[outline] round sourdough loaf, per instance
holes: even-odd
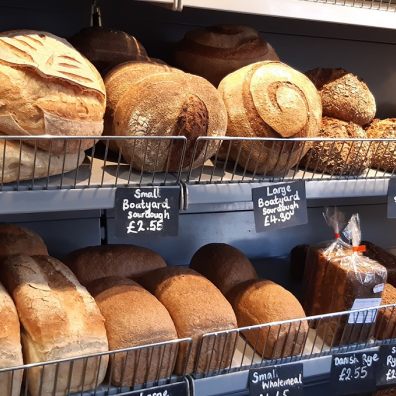
[[[198,167],[215,153],[218,142],[200,143],[195,148],[196,140],[199,136],[225,136],[227,124],[227,115],[225,107],[217,90],[206,80],[200,77],[186,73],[164,72],[149,75],[130,86],[118,102],[114,116],[114,130],[116,135],[141,137],[150,136],[186,136],[187,144],[184,159],[182,163],[182,143],[169,140],[116,140],[124,158],[135,168],[149,172],[172,171]]]
[[[238,25],[219,25],[210,27],[197,29],[187,33],[183,39],[177,46],[174,55],[175,64],[182,69],[190,73],[200,75],[208,80],[217,87],[220,81],[228,74],[246,65],[260,61],[269,60],[280,60],[271,45],[262,39],[257,31],[250,27]]]
[[[265,280],[251,280],[238,285],[228,294],[228,298],[234,309],[237,319],[239,327],[250,326],[294,319],[303,319],[303,320],[281,325],[274,325],[270,327],[265,327],[255,330],[247,330],[243,334],[253,348],[260,354],[262,358],[273,359],[301,354],[308,331],[308,324],[305,319],[305,314],[301,305],[295,297],[288,291],[281,286],[271,281]]]
[[[306,168],[318,172],[322,172],[334,175],[359,175],[365,171],[370,165],[370,143],[361,141],[323,141],[313,143],[311,148],[300,163]],[[359,139],[367,138],[366,132],[358,125],[351,122],[346,122],[333,118],[323,117],[322,122],[322,126],[319,135],[320,137],[340,139],[354,138]]]
[[[389,172],[395,171],[396,167],[396,142],[386,141],[381,142],[373,142],[371,145],[371,167]],[[381,120],[377,119],[372,122],[366,130],[367,137],[371,139],[396,139],[396,118],[389,118]]]
[[[374,118],[376,111],[376,106],[375,99],[368,87],[359,77],[341,68],[316,68],[305,73],[315,85],[321,94],[323,110],[323,115],[340,119],[341,120],[354,123],[362,126],[367,124]]]
[[[105,107],[105,88],[101,77],[93,65],[65,40],[46,32],[27,30],[18,30],[0,33],[0,133],[25,136],[46,134],[57,136],[99,136],[103,130],[103,118]],[[77,152],[93,145],[93,140],[70,140],[66,145],[64,140],[52,141],[37,141],[38,147],[49,150],[54,153],[66,152]]]
[[[70,41],[102,74],[112,67],[121,63],[133,60],[145,60],[149,59],[146,50],[142,45],[135,37],[124,32],[101,27],[90,27],[83,29],[77,34],[70,38]]]
[[[281,62],[265,61],[246,66],[230,74],[222,80],[219,86],[219,90],[224,100],[228,114],[228,121],[227,136],[232,136],[274,138],[289,138],[312,137],[317,136],[320,129],[322,111],[320,97],[314,85],[306,76]],[[238,162],[240,166],[251,172],[270,174],[277,174],[284,173],[298,162],[309,148],[308,144],[297,142],[284,142],[267,141],[243,141],[231,145],[230,158]]]

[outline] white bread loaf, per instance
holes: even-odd
[[[23,363],[20,335],[20,326],[17,312],[14,304],[11,298],[1,283],[0,286],[0,369],[9,368],[22,365]],[[16,370],[13,375],[12,372],[6,372],[0,373],[0,389],[2,395],[13,396],[19,396],[22,382],[23,370]]]
[[[105,87],[100,75],[91,63],[78,52],[65,40],[47,32],[28,30],[17,30],[0,33],[0,132],[9,135],[39,135],[96,136],[101,135],[103,128],[103,118],[105,107]],[[63,142],[56,145],[53,141],[52,152],[59,152],[63,151]],[[79,147],[78,141],[68,145],[69,152],[77,152]],[[84,140],[82,150],[93,145],[93,140]],[[49,142],[42,141],[37,144],[44,149],[49,149]]]
[[[10,257],[3,262],[1,275],[5,286],[14,300],[22,326],[22,342],[25,363],[43,362],[108,351],[108,345],[103,318],[94,300],[83,286],[81,286],[73,274],[63,263],[49,256],[28,256],[21,255]],[[107,355],[101,359],[95,358],[76,360],[73,365],[69,363],[61,363],[58,368],[54,365],[29,369],[27,376],[30,395],[35,396],[62,396],[74,392],[91,389],[100,383],[105,376],[108,360]]]

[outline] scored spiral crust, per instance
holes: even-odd
[[[325,141],[312,143],[312,146],[300,163],[307,168],[314,171],[323,172],[334,175],[359,175],[365,171],[370,165],[370,143],[359,141]],[[322,125],[319,136],[329,138],[350,138],[363,139],[367,137],[365,131],[358,125],[350,122],[346,122],[336,119],[323,116]]]
[[[256,63],[245,67],[225,77],[219,85],[219,90],[225,103],[228,114],[227,136],[265,137],[272,138],[286,138],[313,137],[317,135],[320,128],[322,111],[320,97],[314,85],[305,75],[280,62],[266,61]],[[230,156],[232,160],[237,160],[240,166],[252,172],[274,174],[285,172],[292,167],[299,161],[309,148],[309,144],[297,142],[241,142],[231,145]]]

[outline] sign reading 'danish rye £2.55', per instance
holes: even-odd
[[[164,236],[176,236],[178,232],[178,221],[180,201],[180,187],[143,187],[141,188],[117,188],[115,196],[115,204],[114,211],[116,226],[116,237],[126,239],[131,236],[145,234],[158,234]]]
[[[308,223],[305,183],[304,181],[297,181],[288,183],[274,184],[252,189],[252,195],[254,211],[256,231],[259,232],[289,227]]]

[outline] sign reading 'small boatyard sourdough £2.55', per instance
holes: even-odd
[[[308,223],[305,185],[305,181],[297,181],[288,183],[274,184],[252,189],[252,195],[254,211],[256,230],[258,232],[266,231],[289,227]]]

